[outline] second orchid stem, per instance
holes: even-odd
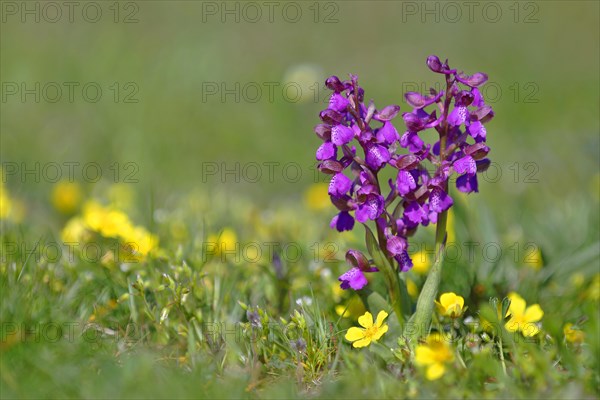
[[[441,279],[442,267],[444,258],[446,237],[447,210],[439,214],[436,230],[436,243],[435,247],[436,257],[435,261],[428,275],[417,301],[416,310],[414,315],[406,326],[404,335],[414,344],[429,331],[435,301]]]

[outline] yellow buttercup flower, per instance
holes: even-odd
[[[443,316],[447,316],[452,318],[456,318],[461,316],[463,312],[464,302],[464,298],[452,292],[441,294],[440,301],[435,303],[439,313]]]
[[[344,318],[355,317],[362,315],[366,312],[366,310],[363,303],[358,296],[353,296],[349,301],[347,305],[336,305],[335,310],[336,314]],[[339,287],[339,284],[335,286]]]
[[[310,186],[304,193],[304,203],[308,209],[318,211],[326,209],[330,206],[330,198],[328,192],[328,184],[324,183],[315,183]]]
[[[524,299],[516,293],[512,292],[507,296],[511,301],[508,312],[511,318],[505,325],[505,327],[508,331],[513,332],[520,331],[524,336],[531,337],[536,335],[540,331],[535,323],[541,320],[544,314],[544,313],[538,303],[527,307]]]
[[[222,253],[226,253],[225,254],[233,252],[239,249],[237,236],[234,230],[230,228],[224,228],[220,235],[210,234],[207,240],[207,253],[214,254],[218,255]]]
[[[566,340],[571,343],[578,344],[582,343],[584,340],[585,336],[584,332],[578,329],[574,329],[572,323],[568,323],[564,325],[563,332]]]
[[[121,236],[123,232],[128,232],[132,229],[132,225],[127,215],[121,211],[115,210],[110,210],[105,215],[105,219],[102,224],[99,231],[103,236],[108,237],[113,237],[115,238]]]
[[[146,256],[152,250],[158,246],[158,238],[149,232],[145,228],[137,226],[125,232],[121,237],[131,251],[133,255],[140,258]]]
[[[126,213],[110,206],[106,207],[95,201],[87,201],[83,207],[82,216],[71,218],[62,230],[61,235],[64,242],[87,242],[92,232],[96,232],[104,237],[118,239],[127,256],[122,261],[135,262],[142,261],[152,250],[158,248],[158,238],[143,227],[134,225]],[[102,259],[103,263],[110,264],[118,259],[112,251],[105,253]]]
[[[415,350],[415,363],[420,366],[426,367],[426,378],[429,380],[435,380],[440,378],[446,371],[446,364],[454,361],[454,353],[443,336],[438,333],[433,333],[428,336],[425,344],[418,345]]]
[[[85,241],[88,234],[87,228],[82,218],[78,217],[74,217],[69,220],[64,227],[61,232],[61,238],[64,243],[75,243],[80,244]]]
[[[106,211],[104,207],[98,203],[94,201],[89,201],[84,204],[82,213],[84,222],[94,231],[99,231],[103,221]]]
[[[111,209],[103,206],[96,202],[90,201],[85,204],[83,210],[83,218],[85,223],[93,230],[99,232],[103,237],[116,238],[125,235],[133,229],[133,225],[126,214],[118,210]]]
[[[377,316],[376,320],[374,323],[372,314],[368,312],[358,318],[358,323],[364,328],[352,327],[346,332],[345,339],[352,342],[352,346],[356,348],[365,347],[378,340],[388,331],[388,325],[383,323],[389,314],[384,311],[380,311]]]
[[[525,257],[525,264],[529,267],[534,269],[535,270],[539,270],[544,266],[542,254],[540,248],[536,246],[533,252],[529,254]]]
[[[11,206],[11,202],[9,194],[7,189],[4,184],[4,178],[5,180],[4,174],[2,169],[0,167],[0,220],[6,219],[10,212]]]
[[[25,215],[25,208],[24,203],[18,200],[11,197],[7,189],[4,185],[2,181],[2,171],[0,168],[0,220],[10,220],[16,223],[20,223],[23,219]]]
[[[406,279],[406,285],[407,291],[410,296],[414,298],[417,298],[419,293],[418,287],[417,286],[414,281],[413,281],[410,279]]]
[[[337,303],[340,302],[343,296],[346,292],[345,290],[340,287],[339,281],[334,281],[336,282],[332,282],[330,286],[332,290],[332,293],[333,301]]]
[[[61,181],[54,186],[51,197],[52,203],[55,209],[64,214],[71,214],[75,212],[79,206],[83,197],[81,188],[79,184],[75,182]]]
[[[8,218],[10,214],[12,207],[12,202],[5,187],[4,186],[0,184],[0,220]]]
[[[600,300],[600,273],[597,273],[594,277],[594,278],[588,289],[587,289],[585,293],[585,297],[589,299],[589,300],[596,301]]]
[[[413,262],[413,266],[412,270],[416,273],[421,275],[425,275],[428,271],[432,264],[431,258],[429,254],[423,250],[420,250],[411,257]]]

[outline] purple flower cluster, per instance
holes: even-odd
[[[357,77],[353,75],[345,82],[334,76],[327,79],[326,85],[332,92],[328,108],[320,112],[321,123],[315,127],[315,132],[324,141],[315,154],[322,172],[332,175],[329,187],[329,196],[339,212],[331,221],[331,227],[341,231],[353,229],[356,220],[363,223],[373,219],[377,227],[379,246],[389,260],[394,259],[400,271],[407,271],[413,266],[407,251],[408,239],[420,225],[436,224],[439,214],[449,209],[454,202],[448,192],[448,182],[453,173],[457,173],[456,186],[459,191],[467,193],[478,191],[477,173],[485,170],[489,165],[485,123],[495,115],[490,106],[486,105],[478,87],[487,82],[487,75],[480,73],[468,75],[451,68],[434,55],[427,58],[427,66],[434,72],[445,75],[446,90],[438,93],[433,88],[428,95],[412,92],[405,93],[405,99],[414,110],[401,114],[407,129],[401,137],[391,121],[399,113],[400,107],[396,105],[387,106],[378,111],[372,101],[364,105],[364,91],[358,84]],[[347,259],[352,268],[339,278],[342,288],[362,289],[368,282],[363,273],[376,271],[359,251],[349,250]],[[396,179],[388,181],[389,191],[384,197],[378,177],[379,171],[387,166],[397,170]],[[439,140],[432,145],[424,142],[419,134],[432,128],[438,132]],[[349,178],[344,172],[349,167],[353,179]],[[357,156],[357,147],[352,143],[357,143],[363,152]],[[403,155],[397,152],[399,147],[408,150]],[[425,161],[435,168],[425,168]],[[401,207],[393,206],[398,198]]]
[[[326,86],[333,91],[328,108],[319,114],[323,123],[314,128],[317,135],[324,141],[317,151],[316,158],[320,161],[319,168],[322,172],[332,175],[329,191],[333,204],[341,211],[332,220],[331,225],[341,231],[352,230],[355,218],[362,223],[380,217],[384,210],[385,200],[381,193],[376,176],[377,172],[389,162],[397,146],[400,136],[390,121],[399,113],[400,106],[388,106],[378,113],[372,101],[368,107],[363,104],[364,90],[357,84],[357,77],[352,75],[350,81],[341,82],[337,77],[333,76],[326,81]],[[356,156],[356,146],[348,147],[355,139],[363,150],[364,159]],[[343,172],[349,166],[355,179],[351,180]],[[382,126],[375,128],[370,127],[374,121]],[[338,159],[338,154],[341,147],[342,158]],[[354,218],[350,215],[353,210]]]

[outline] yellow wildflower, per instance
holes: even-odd
[[[99,230],[106,211],[104,207],[98,203],[94,201],[89,201],[84,204],[82,213],[84,221],[92,230],[97,231]]]
[[[447,316],[452,318],[456,318],[461,316],[463,312],[464,302],[464,298],[452,292],[441,294],[440,301],[435,303],[439,313],[443,316]]]
[[[328,192],[328,184],[324,183],[315,183],[310,186],[304,193],[304,202],[308,209],[318,211],[326,209],[330,206],[330,198]]]
[[[346,340],[350,341],[355,348],[365,347],[378,340],[388,331],[388,325],[383,323],[389,314],[384,311],[380,311],[377,316],[376,320],[374,323],[372,314],[368,312],[358,318],[358,323],[364,328],[352,327],[347,331],[345,338]]]
[[[596,301],[600,300],[600,273],[597,273],[594,277],[592,282],[589,287],[586,291],[585,293],[585,297],[589,299],[589,300]]]
[[[424,250],[420,250],[411,257],[413,262],[413,266],[412,270],[416,273],[421,275],[425,275],[428,271],[432,264],[431,258],[429,254]]]
[[[410,280],[412,279],[407,279],[406,282],[407,291],[409,295],[413,298],[417,298],[419,293],[418,288],[414,281]]]
[[[5,219],[9,217],[12,206],[12,202],[10,198],[7,190],[4,185],[0,182],[0,220]]]
[[[209,235],[207,242],[208,242],[207,251],[209,253],[218,255],[222,253],[235,252],[238,248],[238,240],[235,231],[230,228],[224,228],[219,236],[213,234]]]
[[[527,307],[524,299],[516,293],[512,292],[507,296],[511,301],[508,312],[511,318],[505,325],[505,327],[508,331],[513,332],[520,331],[524,336],[531,337],[539,333],[539,329],[535,323],[541,320],[544,314],[544,313],[538,303]]]
[[[111,210],[106,213],[105,218],[99,230],[102,235],[106,237],[111,237],[115,238],[121,236],[122,232],[126,232],[133,228],[127,215],[121,211],[115,210]]]
[[[366,312],[366,310],[363,303],[358,296],[353,296],[349,301],[347,305],[336,305],[335,310],[336,314],[344,318],[355,317],[362,315]],[[338,287],[340,285],[335,285]]]
[[[120,211],[107,208],[93,201],[85,203],[83,210],[83,218],[86,224],[93,230],[98,232],[105,237],[116,238],[123,235],[126,232],[130,232],[133,228],[133,227],[127,215]]]
[[[54,186],[51,197],[52,203],[55,209],[64,214],[71,214],[75,212],[79,206],[83,197],[81,188],[79,184],[75,182],[61,181]]]
[[[429,380],[435,380],[440,378],[445,372],[447,363],[454,361],[454,353],[443,336],[438,333],[433,333],[428,336],[425,344],[418,345],[415,350],[415,363],[426,368],[426,378]]]
[[[25,207],[22,202],[11,197],[7,189],[0,180],[0,220],[10,220],[16,223],[22,222],[25,214]],[[0,179],[2,179],[2,172],[0,168]]]
[[[332,290],[333,301],[337,303],[340,302],[346,291],[340,287],[339,281],[335,281],[330,284],[330,286]]]
[[[64,243],[76,243],[80,244],[81,241],[86,241],[86,237],[88,233],[86,226],[82,218],[78,217],[74,217],[69,220],[64,227],[61,232],[61,238]]]
[[[124,233],[121,237],[134,256],[141,257],[145,256],[158,245],[158,238],[142,227],[134,227],[129,230],[124,231]]]
[[[582,343],[584,340],[585,336],[584,332],[579,329],[574,329],[572,323],[568,323],[564,325],[563,332],[566,340],[571,343],[578,344]]]
[[[535,270],[539,270],[544,266],[542,254],[540,248],[536,246],[532,253],[528,253],[525,257],[525,264],[529,267],[534,269]]]

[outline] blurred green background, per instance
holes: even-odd
[[[229,2],[147,1],[115,3],[111,2],[77,3],[71,14],[65,5],[49,6],[43,2],[3,2],[1,46],[1,160],[19,165],[18,173],[5,177],[12,193],[45,204],[52,184],[42,177],[39,183],[30,176],[20,179],[21,169],[49,163],[80,162],[74,177],[82,178],[82,167],[94,162],[101,166],[103,180],[114,181],[116,167],[119,181],[128,183],[160,205],[171,193],[194,190],[207,191],[223,188],[233,194],[246,193],[258,202],[280,195],[296,202],[298,193],[314,180],[314,152],[320,142],[312,130],[327,99],[322,83],[328,75],[358,74],[368,96],[380,107],[396,102],[407,112],[402,92],[439,84],[439,76],[426,69],[425,60],[430,53],[449,59],[450,65],[468,72],[485,71],[491,82],[486,93],[498,116],[488,127],[491,157],[503,175],[480,184],[480,201],[490,203],[500,218],[536,208],[557,207],[572,191],[598,197],[599,129],[599,3],[594,1],[478,2],[474,7],[462,2],[275,2],[271,7],[263,2]],[[218,174],[202,177],[208,164],[217,162]],[[238,162],[240,173],[220,177],[221,168],[235,169]],[[255,164],[259,163],[262,177],[254,183]],[[268,178],[270,162],[276,162],[272,183]],[[97,102],[91,102],[97,86],[103,91]],[[37,95],[24,93],[22,89],[34,89],[39,82]],[[73,100],[65,82],[74,82]],[[398,117],[395,125],[402,132],[403,122]],[[298,164],[302,175],[295,183]],[[127,182],[127,176],[140,182]]]
[[[135,223],[160,233],[161,246],[173,257],[153,261],[148,271],[156,275],[202,255],[197,244],[226,227],[234,229],[243,244],[257,237],[267,241],[339,244],[338,260],[350,246],[362,248],[362,228],[341,235],[327,227],[334,208],[316,211],[302,203],[306,188],[327,178],[314,172],[315,152],[321,142],[312,131],[329,95],[322,84],[329,75],[358,74],[367,96],[379,107],[396,103],[409,112],[402,93],[439,86],[442,78],[425,67],[426,56],[434,53],[465,73],[486,72],[490,80],[483,92],[497,115],[486,127],[493,166],[480,180],[480,194],[456,197],[451,230],[459,243],[502,244],[502,256],[490,261],[477,249],[476,261],[447,262],[440,290],[463,294],[472,306],[514,290],[545,307],[544,328],[559,338],[564,323],[586,315],[592,319],[586,326],[591,351],[598,353],[596,308],[589,311],[583,284],[598,282],[600,243],[600,125],[600,3],[596,1],[503,1],[491,2],[327,1],[267,2],[123,1],[75,2],[72,10],[63,2],[0,2],[0,155],[7,192],[25,206],[24,222],[8,226],[6,240],[51,240],[67,222],[50,204],[57,164],[63,179],[69,179],[69,164],[88,198],[105,198],[111,183],[120,182],[136,191]],[[57,347],[15,346],[6,356],[11,370],[2,377],[14,392],[83,397],[103,387],[107,394],[147,393],[172,397],[194,385],[214,382],[225,391],[245,390],[246,369],[239,384],[213,379],[201,363],[198,379],[179,378],[149,369],[157,361],[149,356],[113,369],[115,346],[100,351],[86,344],[77,347],[65,342]],[[96,305],[110,297],[104,280],[87,281],[87,272],[104,270],[84,263],[76,269],[56,268],[56,283],[64,280],[69,296],[47,284],[47,266],[25,271],[21,285],[6,283],[3,319],[9,321],[85,320]],[[240,320],[237,294],[256,304],[268,303],[275,292],[268,271],[245,268],[219,269],[214,278],[245,288],[221,291],[233,295],[216,308],[204,318]],[[301,261],[289,275],[291,296],[312,294],[316,263]],[[542,258],[536,269],[522,268],[532,242]],[[346,301],[320,289],[316,293],[330,309]],[[422,229],[411,243],[431,247],[433,231]],[[357,369],[346,392],[372,376]],[[130,317],[125,304],[114,313],[124,321]],[[332,266],[333,282],[345,265]],[[394,124],[401,133],[405,125],[398,117]],[[174,335],[174,348],[182,343],[183,336]],[[556,364],[550,352],[543,365]],[[119,293],[130,284],[116,285]],[[571,365],[584,365],[575,357]],[[574,376],[586,374],[584,366]]]

